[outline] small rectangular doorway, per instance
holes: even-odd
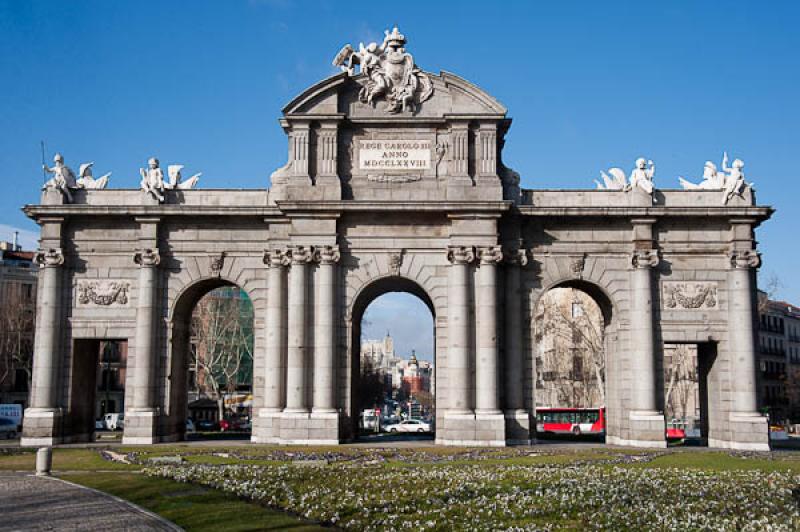
[[[74,341],[70,387],[70,398],[67,418],[72,441],[92,441],[95,437],[95,432],[106,430],[106,427],[99,427],[106,413],[124,413],[124,401],[127,354],[127,340],[93,339],[79,339]]]
[[[668,343],[664,345],[663,382],[663,406],[667,429],[667,442],[674,445],[683,445],[706,446],[708,441],[710,412],[709,402],[711,381],[711,372],[716,356],[716,344],[712,342],[698,343]]]

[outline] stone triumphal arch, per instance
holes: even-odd
[[[753,449],[767,448],[767,421],[756,412],[753,321],[757,255],[753,230],[773,212],[756,204],[738,160],[729,168],[707,167],[704,182],[672,190],[654,188],[654,166],[642,158],[629,176],[612,168],[595,190],[521,190],[519,175],[503,163],[503,147],[511,122],[503,105],[478,87],[453,74],[422,72],[405,49],[405,37],[394,29],[380,46],[344,47],[334,61],[344,71],[305,90],[285,107],[279,122],[288,137],[288,162],[273,173],[269,190],[197,190],[197,176],[182,182],[179,166],[170,166],[167,179],[154,158],[142,172],[141,190],[106,189],[108,178],[94,179],[85,164],[78,180],[60,158],[38,205],[26,205],[25,212],[41,226],[40,274],[33,388],[24,423],[24,445],[87,441],[94,429],[79,419],[86,372],[77,347],[82,341],[112,339],[127,342],[124,442],[142,444],[183,439],[186,402],[187,314],[201,296],[217,286],[239,286],[251,298],[255,313],[253,442],[338,443],[353,438],[353,367],[361,313],[370,300],[385,291],[404,290],[421,297],[435,318],[436,372],[436,443],[499,446],[534,439],[536,339],[532,323],[537,302],[553,286],[578,286],[594,296],[605,314],[607,442],[654,447],[665,446],[663,402],[657,381],[665,343],[703,343],[716,353],[708,373],[708,441],[711,446]]]

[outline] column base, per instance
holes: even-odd
[[[629,414],[629,438],[622,438],[618,436],[607,435],[606,440],[608,444],[634,447],[651,448],[667,448],[666,435],[666,425],[663,413],[655,411],[631,411]]]
[[[506,441],[507,445],[530,445],[533,441],[531,435],[532,417],[525,409],[518,409],[516,410],[509,410],[504,413],[505,423]]]
[[[263,443],[268,444],[273,443],[279,443],[280,439],[280,419],[283,413],[278,410],[261,408],[258,412],[256,417],[254,418],[251,438],[251,442],[256,443]]]
[[[123,445],[146,445],[156,443],[159,441],[157,426],[159,414],[154,408],[150,410],[130,410],[125,413],[125,417],[122,441]]]
[[[339,427],[340,415],[338,411],[314,412],[301,412],[283,411],[277,420],[279,424],[278,438],[277,443],[289,445],[336,445],[340,444],[339,433]]]
[[[443,417],[443,428],[437,429],[436,438],[436,444],[452,446],[478,446],[501,447],[506,446],[505,425],[505,416],[501,413],[476,413],[457,411],[446,411]]]
[[[768,419],[764,416],[757,412],[733,412],[728,415],[729,428],[728,432],[729,438],[720,437],[715,434],[710,435],[708,439],[708,446],[717,448],[756,451],[770,451],[769,440],[769,432]]]
[[[20,446],[25,447],[31,447],[52,446],[63,442],[63,435],[61,429],[63,415],[60,408],[29,408],[24,411],[23,424],[23,434],[20,442]]]

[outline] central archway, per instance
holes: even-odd
[[[401,276],[390,276],[377,279],[364,286],[354,299],[351,313],[350,364],[350,379],[349,407],[351,424],[350,431],[353,438],[358,438],[360,429],[363,429],[362,410],[365,390],[362,389],[362,359],[363,321],[368,307],[386,294],[395,293],[409,294],[420,300],[430,313],[432,332],[431,336],[432,342],[431,349],[432,367],[427,368],[427,381],[428,389],[423,392],[430,394],[429,404],[421,405],[413,396],[416,391],[418,400],[421,391],[417,387],[417,381],[402,376],[403,382],[392,382],[398,379],[396,369],[394,376],[389,375],[385,385],[392,389],[399,390],[401,401],[409,406],[402,409],[402,419],[422,417],[429,422],[431,430],[435,430],[434,414],[438,411],[436,407],[435,381],[436,377],[436,312],[432,299],[424,289],[416,282]],[[380,431],[380,423],[396,422],[400,419],[389,420],[390,416],[385,411],[377,415],[376,426],[370,426],[375,432]],[[419,365],[413,369],[424,365],[424,361],[418,361],[412,352],[410,360]],[[408,352],[400,355],[409,356]]]

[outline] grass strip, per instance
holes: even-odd
[[[216,490],[159,478],[148,477],[137,473],[111,473],[71,474],[62,476],[65,480],[114,495],[155,513],[189,531],[219,531],[291,530],[300,532],[325,530],[322,527],[285,513],[242,500],[234,496]]]

